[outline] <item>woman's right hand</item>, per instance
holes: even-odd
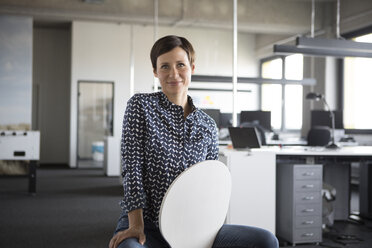
[[[140,244],[143,246],[146,240],[146,237],[144,233],[144,229],[142,225],[142,227],[132,226],[125,230],[117,232],[110,241],[109,246],[109,248],[117,248],[122,241],[128,238],[137,238]]]

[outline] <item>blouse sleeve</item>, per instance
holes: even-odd
[[[143,106],[138,95],[134,95],[128,102],[124,117],[123,124],[121,144],[122,172],[123,179],[124,197],[123,201],[121,203],[122,208],[127,212],[140,208],[144,208],[146,200],[146,198],[143,186],[143,174],[144,152],[145,130],[145,123]]]
[[[209,147],[209,149],[207,155],[206,160],[218,160],[219,154],[218,134],[217,128],[215,125],[212,131],[212,141]]]

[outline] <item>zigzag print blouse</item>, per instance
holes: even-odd
[[[124,193],[124,198],[121,202],[122,210],[128,212],[142,207],[144,219],[158,225],[158,215],[163,197],[170,184],[180,173],[193,164],[206,160],[218,160],[218,136],[216,124],[206,113],[195,107],[190,96],[188,96],[188,102],[192,108],[192,112],[184,119],[183,107],[171,103],[163,92],[158,92],[147,94],[136,94],[128,101],[123,123],[121,146],[122,170]]]

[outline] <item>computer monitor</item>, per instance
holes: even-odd
[[[327,126],[331,128],[332,128],[332,120],[329,111],[321,110],[312,110],[311,113],[311,127],[318,126]],[[334,113],[335,119],[335,129],[342,129],[344,128],[343,123],[343,112],[339,110],[335,111],[331,111]]]
[[[261,146],[260,139],[258,138],[258,134],[256,128],[252,127],[230,127],[228,128],[231,139],[233,146],[235,149],[254,148],[260,148]]]
[[[221,112],[220,119],[220,128],[227,128],[232,126],[233,122],[232,113],[225,113]],[[240,115],[240,113],[238,113],[237,116],[237,125],[239,125]]]
[[[220,116],[221,114],[219,109],[200,109],[203,111],[207,114],[215,121],[218,128],[220,128],[220,118],[221,120]]]
[[[270,131],[272,130],[271,125],[271,112],[269,111],[241,111],[240,118],[240,123],[248,122],[252,123],[255,122],[262,127],[268,131]]]

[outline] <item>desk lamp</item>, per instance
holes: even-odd
[[[334,133],[335,129],[335,117],[333,111],[331,111],[331,110],[325,99],[324,95],[315,93],[313,92],[311,92],[306,95],[306,99],[310,100],[314,100],[317,101],[322,100],[327,109],[327,111],[329,111],[332,122],[331,137],[331,143],[326,146],[326,148],[335,149],[339,148],[335,143]]]

